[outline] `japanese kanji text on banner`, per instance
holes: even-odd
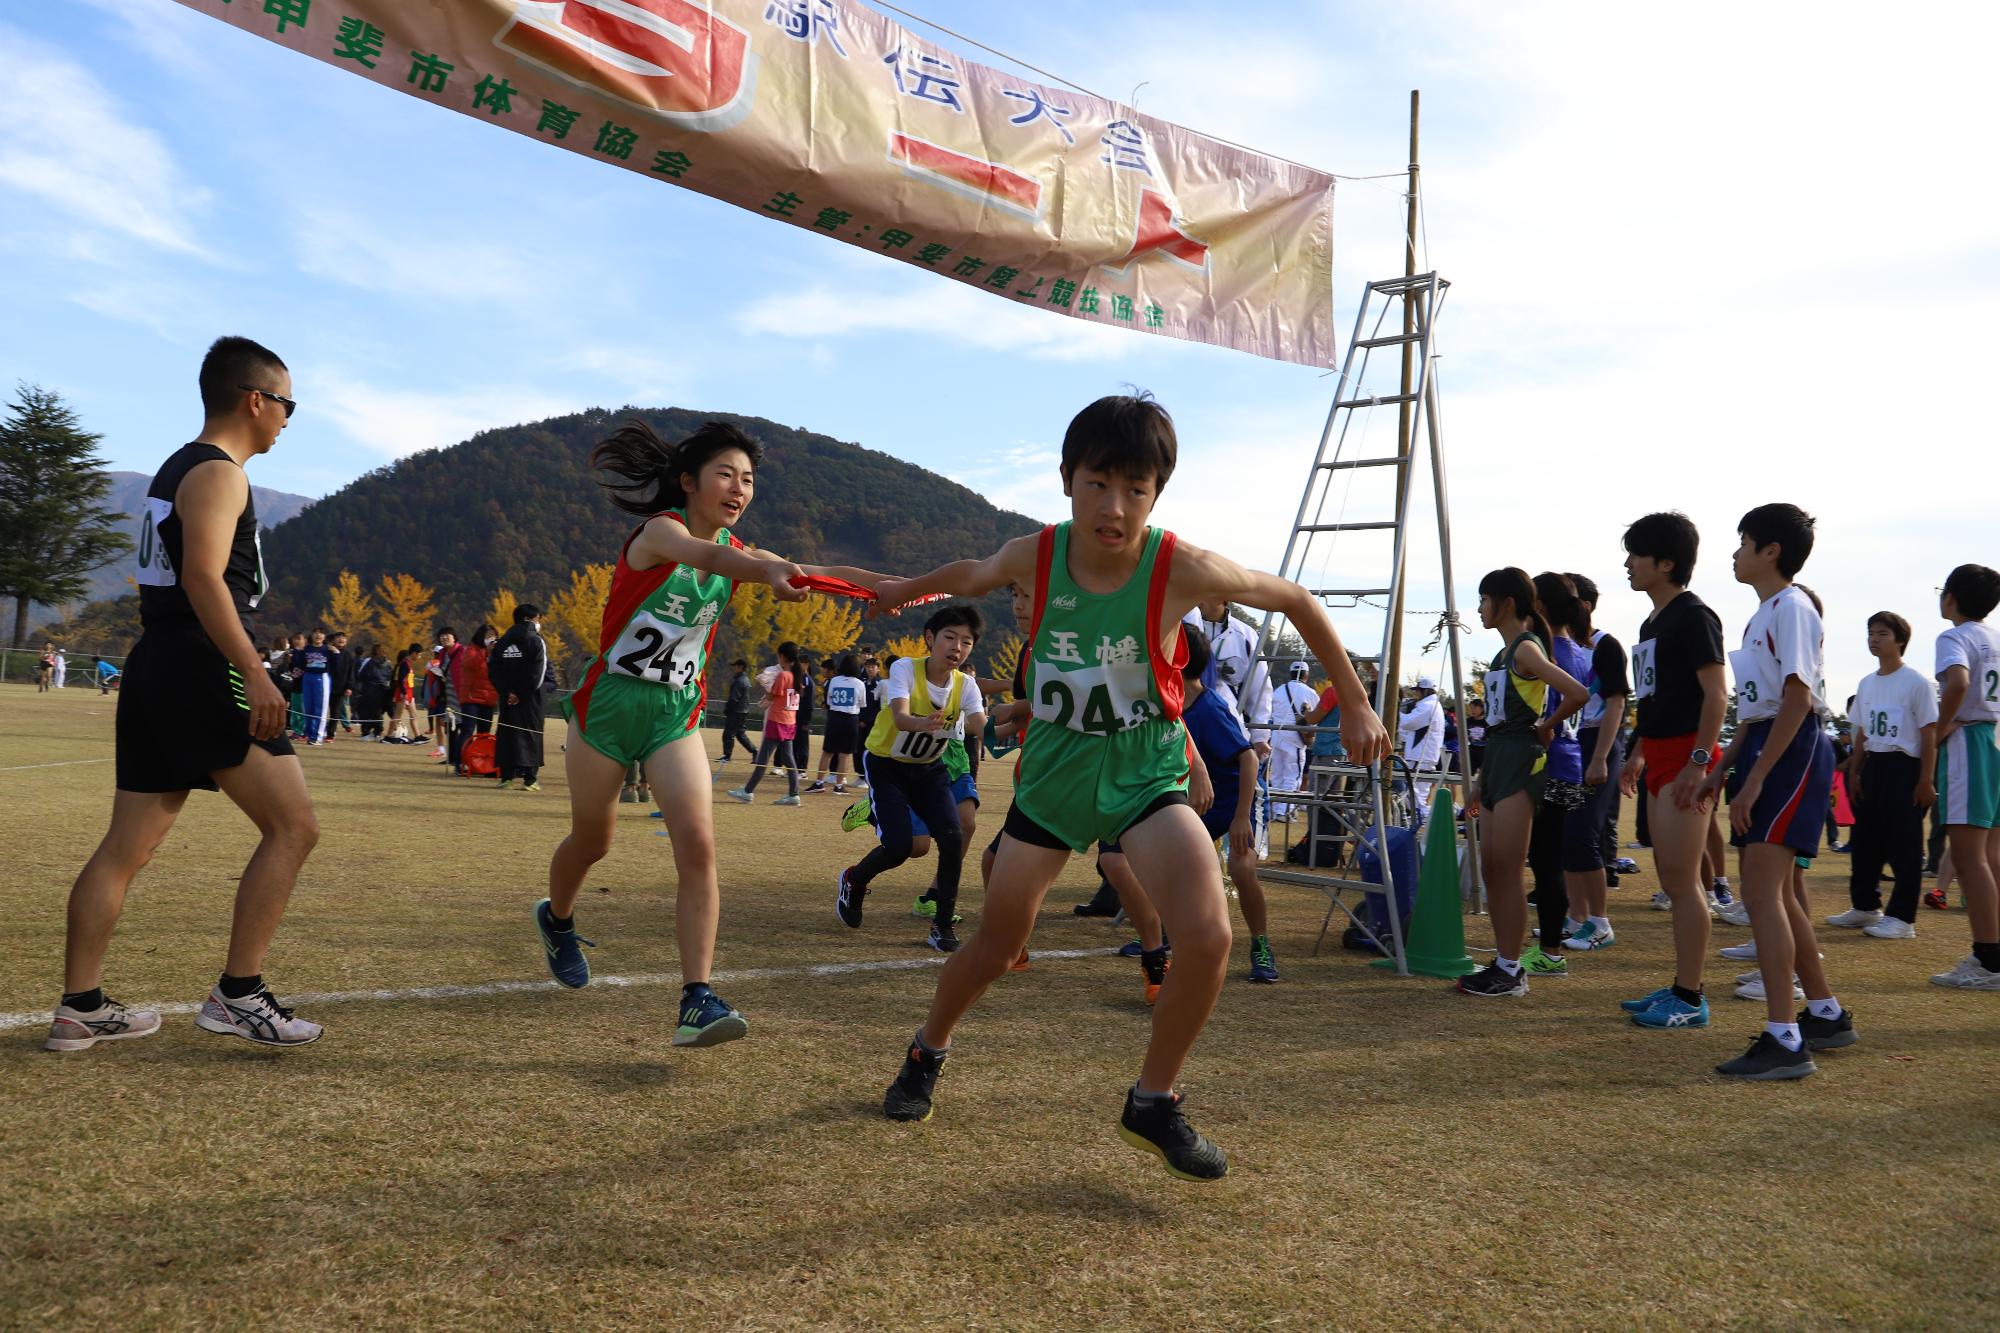
[[[569,149],[678,184],[1046,312],[1318,366],[1332,365],[1332,176],[1219,142],[1082,93],[1031,84],[923,41],[878,12],[847,0],[179,0],[227,23],[411,95]]]

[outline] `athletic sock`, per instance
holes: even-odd
[[[1702,1001],[1702,993],[1699,989],[1691,990],[1675,983],[1671,985],[1671,990],[1674,996],[1691,1007],[1698,1007]]]
[[[1171,1102],[1173,1094],[1171,1090],[1163,1092],[1149,1092],[1141,1089],[1136,1082],[1131,1089],[1131,1097],[1136,1106],[1143,1108],[1150,1108]]]
[[[551,912],[548,921],[549,930],[560,933],[573,931],[574,925],[573,915],[565,917],[557,917]]]
[[[1838,1018],[1843,1011],[1841,1006],[1835,997],[1830,996],[1824,999],[1809,1000],[1807,1007],[1810,1014],[1817,1018],[1830,1020]]]
[[[242,999],[254,994],[263,987],[261,974],[245,977],[235,977],[225,972],[220,978],[219,989],[225,999]]]
[[[1974,958],[1984,967],[1990,971],[2000,971],[2000,943],[1987,943],[1975,941],[1972,946]]]
[[[1794,1023],[1766,1023],[1766,1032],[1778,1040],[1788,1052],[1797,1052],[1803,1044],[1798,1025]]]
[[[1502,971],[1511,977],[1519,975],[1522,970],[1520,962],[1516,959],[1510,959],[1502,957],[1496,957],[1496,962]]]
[[[914,1038],[915,1044],[927,1053],[938,1056],[945,1055],[949,1050],[949,1042],[943,1047],[934,1047],[924,1039],[920,1027]]]
[[[61,1005],[80,1013],[93,1012],[103,1007],[105,1000],[103,989],[99,986],[86,991],[62,994]]]
[[[1587,921],[1594,929],[1600,932],[1608,932],[1611,927],[1610,918],[1599,916],[1590,916]]]

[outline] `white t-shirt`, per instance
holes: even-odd
[[[1776,718],[1787,681],[1795,675],[1810,688],[1814,713],[1826,709],[1823,673],[1823,625],[1809,598],[1795,586],[1789,585],[1759,605],[1744,632],[1742,649],[1729,655],[1737,686],[1738,722],[1747,723]]]
[[[884,692],[883,707],[889,707],[894,700],[911,698],[915,687],[915,658],[901,658],[891,665]],[[954,725],[940,733],[951,738],[964,740],[964,720],[967,715],[984,714],[983,701],[976,679],[969,674],[961,685],[960,714]],[[951,682],[940,685],[931,683],[927,678],[925,682],[933,709],[942,709],[950,698]]]
[[[1317,695],[1302,679],[1292,678],[1274,690],[1272,697],[1271,720],[1273,726],[1279,728],[1298,725],[1301,716],[1316,707]],[[1303,744],[1305,739],[1302,733],[1278,730],[1272,736],[1274,744]]]
[[[826,707],[829,712],[856,715],[861,712],[867,684],[858,677],[835,675],[827,683],[825,690]]]
[[[1272,690],[1267,664],[1257,659],[1257,638],[1254,631],[1227,613],[1221,622],[1203,621],[1198,607],[1190,610],[1182,622],[1193,632],[1202,634],[1210,645],[1219,689],[1226,693],[1253,743],[1270,741]]]
[[[1399,716],[1398,729],[1405,760],[1414,765],[1434,763],[1441,753],[1444,740],[1445,722],[1443,707],[1438,695],[1431,693],[1422,696],[1414,702],[1409,711]]]
[[[1936,642],[1936,676],[1941,677],[1952,665],[1965,667],[1968,677],[1967,688],[1953,721],[1964,723],[2000,721],[2000,632],[1981,621],[1969,621],[1942,632]]]
[[[1938,704],[1935,685],[1907,663],[1886,677],[1877,671],[1864,677],[1857,688],[1855,705],[1849,718],[1853,734],[1869,753],[1900,751],[1915,758],[1920,752],[1922,727],[1938,721]]]

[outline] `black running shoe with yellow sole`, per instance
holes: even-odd
[[[1172,1175],[1180,1179],[1204,1183],[1222,1178],[1227,1172],[1227,1158],[1223,1150],[1193,1129],[1183,1115],[1181,1094],[1174,1093],[1141,1106],[1133,1090],[1129,1090],[1119,1126],[1119,1135],[1134,1147],[1158,1156]]]
[[[911,1040],[901,1069],[885,1094],[883,1110],[886,1118],[906,1122],[926,1122],[932,1115],[932,1099],[937,1079],[947,1053],[928,1051],[919,1040]]]

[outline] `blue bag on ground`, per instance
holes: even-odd
[[[1418,846],[1415,831],[1393,825],[1387,832],[1388,860],[1398,914],[1406,937],[1409,919],[1414,908],[1419,876]],[[1380,885],[1384,882],[1379,827],[1370,827],[1356,852],[1359,878],[1367,883]],[[1365,896],[1369,927],[1385,940],[1389,939],[1388,894],[1370,891]]]

